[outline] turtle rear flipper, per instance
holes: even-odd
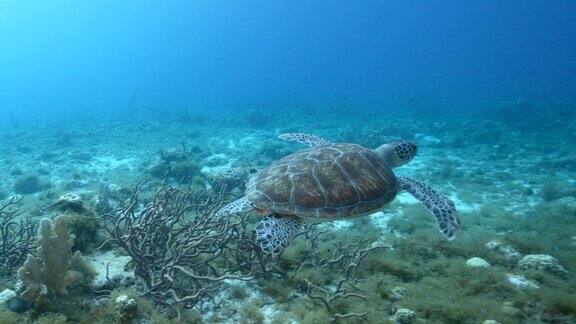
[[[293,238],[300,232],[302,227],[301,220],[295,217],[276,214],[265,217],[259,222],[255,230],[256,232],[256,240],[262,251],[268,254],[280,254],[288,245]]]
[[[405,177],[398,177],[399,185],[402,190],[406,190],[422,203],[425,207],[433,213],[435,217],[440,230],[448,240],[454,239],[460,228],[461,224],[454,203],[438,193],[429,186],[423,182]]]
[[[242,213],[245,212],[249,211],[252,209],[252,205],[249,200],[245,197],[243,197],[226,205],[216,212],[216,216],[220,217],[225,216]]]

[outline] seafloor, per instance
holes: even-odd
[[[226,117],[178,113],[136,111],[128,118],[65,118],[58,122],[22,122],[2,131],[0,146],[0,199],[7,204],[13,196],[25,198],[1,211],[2,246],[0,323],[180,323],[329,323],[419,323],[576,323],[576,120],[573,107],[540,106],[518,103],[472,115],[449,115],[420,111],[391,114],[359,112],[347,107],[336,110],[292,109],[279,114],[255,110]],[[273,161],[299,149],[302,145],[278,140],[277,135],[287,132],[314,133],[332,141],[357,143],[372,148],[399,138],[416,141],[420,152],[412,162],[394,171],[426,182],[455,202],[463,222],[463,232],[453,241],[444,240],[428,212],[405,192],[381,212],[357,219],[316,225],[295,240],[278,259],[244,251],[232,241],[242,235],[209,228],[211,223],[201,223],[204,232],[195,230],[192,243],[171,242],[172,236],[146,243],[146,234],[164,226],[140,224],[131,242],[124,231],[118,236],[134,246],[122,246],[107,229],[129,225],[113,223],[128,209],[137,223],[156,189],[170,186],[198,192],[217,191],[225,203],[242,195],[247,176]],[[16,219],[37,221],[64,215],[69,231],[76,236],[72,251],[80,250],[87,264],[80,277],[60,292],[39,291],[32,300],[17,297],[31,283],[16,274],[26,255],[19,255],[16,261],[5,253],[11,236],[25,235],[6,228],[6,216],[17,210]],[[210,217],[214,212],[184,209],[184,222],[172,228],[171,236],[197,216]],[[54,250],[33,233],[24,250],[43,258],[36,245]],[[200,251],[191,257],[177,259],[177,250],[184,246]],[[244,226],[235,227],[250,233],[258,218],[251,214]],[[225,243],[211,237],[214,231],[231,239]],[[65,257],[62,270],[74,269],[71,258]],[[158,270],[165,265],[182,267],[183,271]],[[186,272],[197,273],[186,279],[173,278]],[[151,284],[146,273],[159,272]],[[157,260],[163,257],[176,259],[173,263]],[[137,184],[141,197],[133,200]],[[68,202],[59,197],[72,192]],[[227,244],[212,250],[210,244]],[[173,245],[163,250],[165,241]],[[162,212],[174,206],[161,206]]]

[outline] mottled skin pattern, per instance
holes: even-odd
[[[416,146],[412,143],[407,142],[403,142],[396,145],[395,144],[397,143],[393,143],[394,148],[399,159],[403,161],[407,161],[411,159],[411,157],[415,156],[417,150]]]
[[[293,215],[312,221],[328,221],[336,219],[354,217],[376,212],[395,198],[398,190],[397,180],[384,159],[372,150],[355,144],[340,143],[329,146],[317,146],[292,154],[277,161],[254,176],[247,184],[246,196],[256,210],[265,213],[275,212],[280,214]]]

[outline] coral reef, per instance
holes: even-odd
[[[471,258],[466,261],[466,265],[470,267],[479,268],[487,268],[491,266],[487,261],[481,258],[476,257],[472,257],[474,258]]]
[[[189,183],[193,183],[202,185],[204,182],[200,172],[201,168],[192,161],[190,155],[192,154],[183,146],[182,150],[174,149],[164,150],[160,150],[160,160],[149,169],[150,174],[154,177],[160,179],[167,178],[177,182]]]
[[[394,322],[397,323],[402,324],[406,324],[414,322],[416,319],[416,315],[412,310],[404,308],[399,308],[395,313],[393,317]]]
[[[18,276],[22,283],[22,291],[19,296],[29,301],[33,301],[44,295],[51,296],[60,296],[67,293],[67,288],[80,280],[81,275],[78,271],[71,270],[75,264],[82,264],[82,255],[78,252],[72,254],[71,249],[73,245],[74,237],[69,235],[65,221],[62,217],[57,217],[52,221],[45,218],[41,220],[39,230],[37,256],[29,255],[23,266],[18,271]]]
[[[98,232],[100,225],[94,217],[89,214],[65,213],[61,216],[66,224],[69,232],[74,235],[74,239],[72,248],[81,252],[84,253],[95,247],[97,245],[98,237]]]
[[[503,116],[493,112],[482,121],[466,117],[436,119],[428,112],[426,119],[374,112],[362,113],[345,104],[339,114],[318,107],[316,114],[274,113],[273,119],[264,112],[223,117],[184,114],[148,119],[144,115],[132,121],[96,120],[89,123],[67,123],[72,142],[57,143],[64,133],[52,128],[35,129],[24,124],[17,131],[2,138],[19,144],[2,146],[0,225],[0,291],[6,291],[7,302],[0,304],[0,323],[115,323],[122,322],[179,323],[221,322],[308,323],[391,323],[395,322],[466,323],[570,323],[576,321],[575,234],[576,198],[576,167],[573,148],[576,119],[567,107],[560,116],[550,105],[521,102],[509,105]],[[218,220],[213,214],[219,206],[244,194],[246,179],[274,160],[301,148],[276,140],[279,133],[302,130],[333,139],[374,147],[401,138],[418,141],[420,157],[398,172],[431,182],[455,202],[463,221],[463,234],[450,243],[441,239],[428,212],[403,193],[382,212],[357,219],[309,225],[280,256],[267,257],[254,246],[253,229],[259,218],[249,213]],[[41,279],[15,284],[15,272],[27,258],[43,258],[36,250],[44,236],[36,234],[39,219],[55,217],[50,228],[52,238],[56,238],[56,222],[67,229],[67,260],[56,267],[61,276],[50,289]],[[9,196],[17,181],[32,175],[39,187],[19,190],[29,193],[25,199]],[[36,297],[33,304],[18,297],[27,287]],[[81,250],[87,262],[73,262],[75,250]],[[72,286],[64,278],[71,272],[78,278]],[[67,294],[53,297],[63,286]],[[513,120],[526,112],[521,121]],[[76,236],[71,246],[70,233]]]
[[[17,179],[14,184],[14,192],[17,194],[31,194],[39,192],[49,187],[50,187],[49,183],[42,181],[38,176],[34,175],[30,175],[26,176],[23,176]]]
[[[536,289],[540,288],[537,283],[525,277],[520,275],[508,274],[507,275],[507,279],[509,283],[510,283],[518,289],[522,290],[525,289]]]
[[[523,257],[518,263],[519,268],[523,270],[535,269],[548,272],[555,275],[563,276],[567,276],[569,273],[564,267],[560,265],[558,260],[550,255],[540,254],[531,254]]]
[[[251,280],[251,270],[255,262],[253,250],[254,244],[246,233],[246,218],[235,219],[216,217],[214,212],[221,206],[222,196],[217,193],[180,189],[164,186],[155,193],[151,201],[141,210],[137,210],[140,194],[137,188],[126,208],[115,214],[107,215],[105,221],[108,230],[112,237],[111,241],[124,250],[132,259],[137,282],[143,291],[143,295],[165,306],[177,305],[181,307],[190,308],[211,298],[221,287],[225,280],[232,279]],[[246,253],[250,258],[242,259],[240,255],[242,244],[249,243]],[[193,213],[189,218],[186,213]]]
[[[114,301],[116,306],[116,309],[119,315],[120,322],[129,322],[137,318],[138,312],[138,304],[136,300],[126,295],[121,295],[116,297]]]
[[[33,242],[35,235],[35,231],[36,227],[33,221],[27,217],[20,217],[21,213],[17,207],[23,198],[12,197],[11,199],[0,206],[0,274],[5,275],[11,275],[14,269],[20,266],[24,261],[33,246]]]
[[[74,193],[66,193],[58,198],[58,200],[50,207],[63,212],[71,211],[77,213],[83,213],[87,212],[84,206],[81,198],[78,194]]]

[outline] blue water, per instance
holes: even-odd
[[[456,107],[468,110],[522,97],[548,102],[573,101],[576,93],[576,4],[572,1],[368,1],[353,4],[345,1],[279,1],[273,2],[251,1],[167,1],[101,1],[61,2],[4,0],[0,5],[0,109],[28,117],[51,118],[56,114],[79,114],[87,111],[101,115],[114,114],[126,109],[134,92],[140,106],[190,110],[208,113],[239,110],[252,106],[271,108],[281,103],[327,105],[346,100],[374,109],[392,109],[416,100],[440,109]]]

